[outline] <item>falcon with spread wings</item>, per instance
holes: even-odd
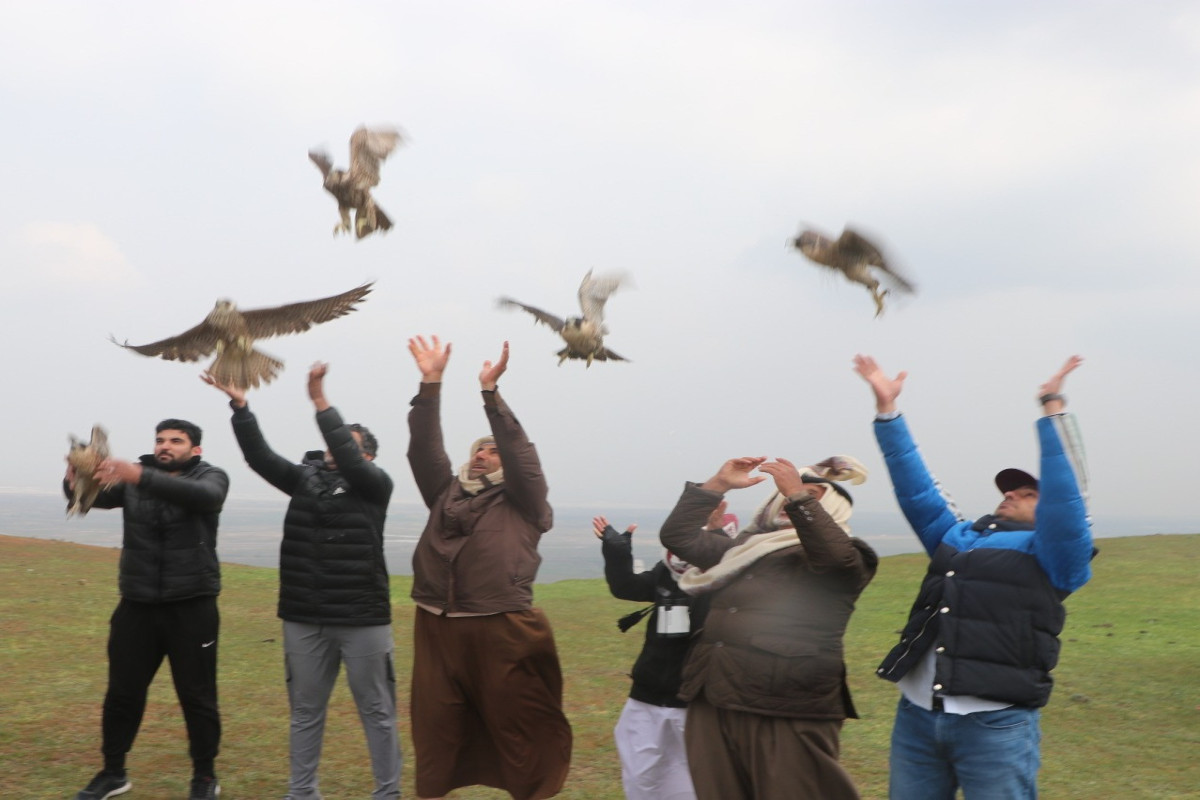
[[[791,244],[813,262],[843,273],[848,280],[864,285],[871,293],[876,305],[876,318],[883,313],[883,298],[889,293],[889,289],[879,290],[880,283],[871,270],[877,270],[885,276],[892,288],[911,293],[915,291],[915,287],[888,264],[880,249],[856,231],[846,227],[838,239],[833,240],[814,230],[804,230]]]
[[[141,346],[116,343],[143,355],[193,363],[216,351],[217,357],[207,371],[218,383],[229,384],[245,389],[270,382],[284,366],[282,362],[254,348],[256,339],[303,332],[315,325],[335,319],[356,310],[355,305],[364,299],[373,287],[373,281],[336,296],[275,307],[242,311],[229,299],[219,299],[204,321],[182,334]]]
[[[536,321],[547,325],[562,337],[568,346],[557,352],[560,364],[567,359],[586,360],[588,368],[595,361],[624,361],[628,360],[603,346],[603,336],[609,332],[604,323],[604,307],[607,300],[622,284],[624,277],[619,275],[609,275],[593,277],[590,269],[579,287],[578,295],[583,317],[569,317],[564,320],[539,309],[505,297],[497,300],[500,307],[515,307],[523,309],[533,315]]]
[[[324,151],[310,150],[308,154],[324,175],[324,188],[337,199],[341,219],[334,229],[334,236],[351,230],[350,211],[355,211],[354,230],[358,240],[377,230],[388,231],[392,226],[391,220],[375,203],[370,190],[380,183],[380,165],[404,139],[398,130],[389,128],[371,129],[361,126],[350,137],[350,166],[348,170],[335,169],[330,158]]]

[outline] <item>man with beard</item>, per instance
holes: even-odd
[[[440,412],[441,380],[452,349],[434,337],[430,346],[422,337],[409,340],[409,348],[421,373],[420,393],[411,402],[409,462],[430,517],[413,554],[415,615],[412,690],[412,723],[416,765],[416,796],[438,799],[457,787],[481,784],[508,791],[515,800],[535,800],[556,795],[566,779],[572,744],[571,729],[562,711],[562,676],[552,631],[544,614],[532,605],[532,588],[540,561],[537,544],[553,522],[547,486],[536,449],[496,388],[510,354],[507,341],[497,362],[486,361],[479,375],[482,400],[492,433],[471,445],[466,462],[456,471],[443,445]]]
[[[171,418],[157,424],[154,454],[142,456],[137,463],[108,458],[98,465],[95,476],[104,486],[92,508],[123,508],[124,529],[119,571],[120,601],[111,618],[108,646],[109,676],[102,717],[103,768],[75,800],[102,800],[128,792],[132,785],[127,776],[125,762],[142,720],[150,684],[165,655],[169,662],[187,729],[193,768],[190,799],[216,798],[220,791],[214,769],[221,733],[216,677],[219,620],[217,599],[221,586],[216,547],[218,520],[230,484],[224,471],[201,460],[201,429],[193,423]],[[69,465],[63,487],[69,499],[77,476]]]
[[[375,462],[378,440],[364,425],[345,423],[326,397],[323,384],[329,365],[318,362],[309,371],[307,390],[327,449],[309,451],[298,465],[269,448],[242,389],[207,372],[201,379],[229,395],[234,433],[248,465],[265,480],[291,498],[283,524],[280,559],[278,616],[282,619],[288,696],[291,711],[289,800],[319,800],[318,771],[329,698],[342,664],[362,722],[375,783],[372,800],[394,799],[400,796],[401,759],[396,726],[396,706],[389,580],[383,547],[383,529],[394,482]]]

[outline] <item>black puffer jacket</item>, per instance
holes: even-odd
[[[123,508],[123,543],[119,572],[119,587],[122,597],[136,602],[161,603],[219,594],[221,587],[219,565],[216,552],[218,520],[229,486],[228,475],[222,470],[194,456],[177,476],[160,469],[152,454],[139,458],[143,468],[141,480],[135,485],[122,483],[99,493],[94,508]]]
[[[708,596],[692,598],[681,590],[664,562],[660,561],[649,571],[634,573],[631,534],[619,532],[609,525],[604,532],[602,551],[605,561],[605,575],[611,594],[620,599],[656,603],[656,608],[650,612],[646,621],[645,641],[632,669],[633,682],[629,695],[632,699],[653,705],[680,708],[686,707],[687,703],[678,697],[682,680],[682,669],[692,642],[702,628],[708,607]],[[691,625],[691,636],[662,636],[657,633],[657,606],[667,601],[674,605],[688,605]]]
[[[337,411],[333,407],[316,414],[317,423],[338,466],[335,470],[326,469],[322,451],[307,452],[303,464],[294,464],[270,450],[253,415],[246,406],[234,411],[233,429],[248,464],[259,475],[292,498],[285,516],[280,555],[280,588],[278,617],[294,622],[359,626],[391,624],[391,611],[388,575],[383,548],[383,535],[387,506],[394,486],[390,477],[363,455]]]

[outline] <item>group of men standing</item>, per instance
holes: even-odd
[[[1040,755],[1038,711],[1049,699],[1067,595],[1088,580],[1092,547],[1081,446],[1059,389],[1081,360],[1072,358],[1040,388],[1041,481],[1022,470],[1004,469],[995,480],[1005,499],[992,515],[964,521],[929,473],[895,405],[906,375],[888,378],[872,359],[858,356],[854,366],[876,395],[876,432],[900,505],[931,560],[900,642],[877,671],[902,690],[891,745],[890,797],[904,800],[951,799],[960,787],[968,798],[1034,798]],[[410,412],[408,460],[430,516],[413,555],[414,645],[411,717],[418,797],[428,800],[479,783],[505,790],[519,800],[553,797],[565,783],[572,747],[572,732],[562,710],[562,675],[550,625],[532,601],[540,538],[554,523],[537,451],[496,387],[508,364],[508,343],[496,362],[485,362],[478,378],[491,433],[475,441],[457,470],[444,448],[440,418],[441,383],[452,346],[418,337],[408,343],[422,380]],[[309,373],[308,390],[326,446],[295,464],[270,449],[241,389],[203,378],[229,397],[235,436],[251,469],[290,497],[281,545],[279,604],[291,718],[289,800],[320,799],[317,776],[328,699],[343,663],[368,743],[377,798],[399,798],[401,762],[397,733],[391,606],[382,535],[393,482],[374,462],[379,443],[366,427],[346,423],[325,397],[326,364],[317,363]],[[201,430],[190,422],[170,418],[157,425],[155,451],[137,463],[107,459],[95,475],[106,484],[94,507],[124,509],[124,541],[120,569],[121,600],[110,621],[108,686],[102,717],[103,768],[75,800],[103,800],[129,791],[125,762],[144,712],[148,687],[165,656],[169,661],[188,732],[193,771],[190,800],[215,799],[221,792],[214,765],[221,739],[216,680],[220,578],[216,554],[217,522],[230,482],[223,471],[201,460]],[[784,556],[825,583],[838,570],[855,572],[838,602],[836,636],[807,650],[774,640],[768,649],[777,665],[828,652],[836,714],[821,706],[823,756],[836,773],[838,728],[853,711],[840,662],[840,638],[855,598],[875,571],[870,548],[845,546],[850,497],[825,474],[761,459],[732,459],[713,480],[684,490],[697,496],[695,520],[662,542],[676,550],[690,543],[708,514],[720,515],[724,491],[756,484],[753,469],[775,477],[779,500],[770,511],[768,553],[755,562],[730,540],[712,536],[713,554],[689,554],[714,577],[706,585],[728,635],[763,649],[736,621],[756,618],[745,602],[771,601],[779,592],[721,598]],[[727,756],[721,779],[695,783],[698,798],[832,796],[797,794],[799,784],[775,785],[786,770],[737,763],[759,752],[759,733],[741,735],[744,754],[692,733],[686,749]],[[697,709],[750,714],[755,726],[781,714],[776,707],[731,707],[705,682],[693,678],[687,697]],[[810,736],[802,709],[771,730],[770,752],[782,752],[778,734]],[[691,646],[671,646],[673,683],[692,648],[723,648],[696,630]],[[597,517],[596,533],[631,563],[627,542]],[[657,690],[634,698],[651,705],[682,706],[675,691]],[[673,599],[676,579],[658,575],[646,590]],[[852,785],[840,775],[838,796],[856,796]],[[721,684],[741,697],[736,673]],[[778,628],[779,608],[762,613]],[[64,487],[69,493],[76,477],[69,468]],[[810,535],[818,522],[826,542]],[[832,548],[815,562],[818,545]]]
[[[431,515],[413,557],[415,610],[412,722],[419,798],[439,798],[459,786],[482,784],[508,790],[515,798],[546,798],[561,790],[569,765],[573,735],[562,711],[562,677],[550,625],[532,603],[539,537],[553,526],[546,485],[536,451],[496,388],[508,362],[508,343],[496,363],[486,361],[478,379],[492,434],[479,439],[457,472],[443,447],[439,408],[441,381],[452,347],[418,337],[408,344],[423,377],[410,414],[409,462]],[[318,771],[328,701],[342,664],[366,735],[377,799],[400,797],[401,759],[397,730],[391,603],[382,536],[393,480],[374,463],[379,442],[363,425],[347,424],[325,397],[326,364],[318,363],[309,371],[308,392],[326,448],[309,452],[296,464],[270,449],[241,388],[201,376],[229,397],[234,434],[250,468],[290,497],[281,545],[278,615],[282,621],[290,726],[290,773],[287,800],[319,800]],[[105,800],[131,790],[125,762],[140,724],[150,684],[164,657],[168,660],[187,726],[193,771],[188,800],[211,800],[221,794],[215,768],[220,738],[216,675],[220,578],[216,553],[217,523],[230,483],[225,472],[201,460],[201,430],[190,422],[171,419],[158,424],[155,451],[136,464],[110,459],[100,464],[96,477],[107,485],[93,507],[124,509],[124,540],[120,570],[121,600],[110,622],[108,687],[102,712],[102,768],[75,800]],[[69,467],[63,488],[70,493],[76,477]]]

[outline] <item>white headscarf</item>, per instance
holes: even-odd
[[[467,461],[458,470],[458,480],[464,491],[470,495],[475,495],[487,488],[502,483],[504,479],[502,466],[495,471],[476,478],[470,477],[470,468],[474,455],[483,444],[495,444],[495,438],[491,435],[478,438],[470,448]]]

